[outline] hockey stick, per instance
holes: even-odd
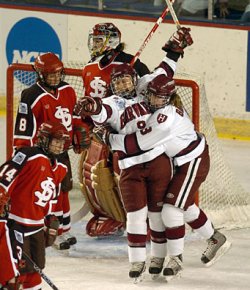
[[[174,9],[173,6],[173,2],[172,0],[172,4],[170,0],[165,0],[169,9],[171,15],[175,24],[176,24],[177,29],[180,29],[181,27],[181,26],[178,19]]]
[[[29,256],[28,254],[23,251],[22,254],[27,261],[32,265],[34,269],[43,279],[51,288],[55,290],[59,290],[59,288],[57,288],[55,284],[49,279],[47,275],[44,274],[44,273],[36,264]]]
[[[139,57],[149,41],[159,26],[162,22],[165,17],[170,10],[170,7],[167,6],[162,13],[147,36],[141,46],[137,52],[134,56],[130,64],[132,67],[136,61]],[[173,4],[175,0],[172,0],[172,2]],[[167,1],[170,2],[170,1],[171,0]]]

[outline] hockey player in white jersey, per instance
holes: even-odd
[[[230,244],[224,235],[214,228],[211,222],[206,215],[195,203],[195,194],[198,190],[202,182],[204,182],[209,171],[210,163],[209,151],[205,136],[194,129],[194,125],[183,107],[178,107],[173,105],[178,95],[176,94],[175,83],[173,79],[161,73],[148,84],[145,97],[152,115],[146,122],[140,122],[140,128],[137,132],[128,135],[114,134],[109,134],[107,130],[103,132],[103,139],[108,140],[112,150],[122,151],[127,156],[137,155],[152,149],[162,147],[167,155],[173,159],[175,169],[175,173],[169,184],[167,189],[162,212],[162,218],[166,227],[167,247],[167,251],[170,258],[163,272],[164,276],[175,276],[183,269],[182,256],[184,248],[185,223],[188,223],[191,228],[196,231],[209,241],[207,248],[202,255],[201,260],[206,266],[210,266],[222,255],[230,248]]]
[[[127,214],[127,220],[126,225],[127,231],[129,260],[131,264],[131,268],[129,272],[129,276],[136,279],[140,277],[145,268],[146,252],[147,216],[149,219],[149,224],[151,232],[151,262],[149,268],[149,272],[154,275],[158,275],[161,272],[166,254],[166,244],[165,227],[162,221],[161,214],[163,199],[167,187],[172,176],[172,164],[166,154],[164,146],[156,146],[144,153],[128,156],[121,152],[119,164],[121,171],[120,181],[119,185],[123,201]],[[96,125],[108,124],[116,131],[122,134],[129,134],[138,130],[146,121],[149,117],[151,113],[146,103],[144,94],[148,83],[158,75],[163,74],[167,76],[172,77],[176,68],[176,64],[179,57],[184,54],[183,49],[193,43],[190,33],[188,28],[181,28],[173,35],[163,48],[167,55],[153,73],[144,76],[139,79],[133,68],[129,65],[124,63],[115,67],[112,72],[111,77],[111,88],[114,95],[104,99],[86,97],[79,102],[76,111],[79,114],[91,116]],[[98,136],[98,128],[96,132]]]

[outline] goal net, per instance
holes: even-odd
[[[211,165],[209,174],[206,180],[202,185],[197,196],[197,201],[202,209],[206,212],[211,219],[215,227],[223,227],[232,228],[250,226],[250,199],[249,195],[243,188],[236,179],[225,159],[222,152],[211,114],[210,114],[206,96],[204,84],[189,79],[189,75],[177,75],[176,82],[179,94],[185,107],[198,130],[206,135],[207,141],[209,145],[211,160]],[[6,143],[7,157],[12,153],[13,131],[17,109],[21,91],[33,84],[36,80],[36,75],[31,65],[25,64],[12,64],[7,71],[7,90],[6,94],[7,98],[7,130]],[[73,86],[79,99],[84,94],[81,73],[82,63],[71,63],[65,63],[65,81]],[[80,157],[71,150],[69,151],[72,167],[74,184],[74,188],[80,192],[78,173],[79,167]]]

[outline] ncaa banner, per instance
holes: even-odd
[[[39,55],[49,51],[55,53],[58,57],[66,62],[68,53],[67,49],[68,29],[68,15],[47,13],[10,9],[0,9],[0,43],[1,51],[0,66],[1,64],[0,77],[1,81],[0,86],[0,91],[1,95],[5,93],[6,75],[6,68],[12,63],[33,63],[36,57]]]

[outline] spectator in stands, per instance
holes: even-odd
[[[179,10],[178,13],[179,16],[183,16],[202,17],[207,17],[208,13],[208,1],[210,0],[184,0],[181,5]],[[225,18],[229,13],[227,8],[227,4],[228,0],[215,0],[215,5],[216,3],[219,7],[219,17],[221,18]]]

